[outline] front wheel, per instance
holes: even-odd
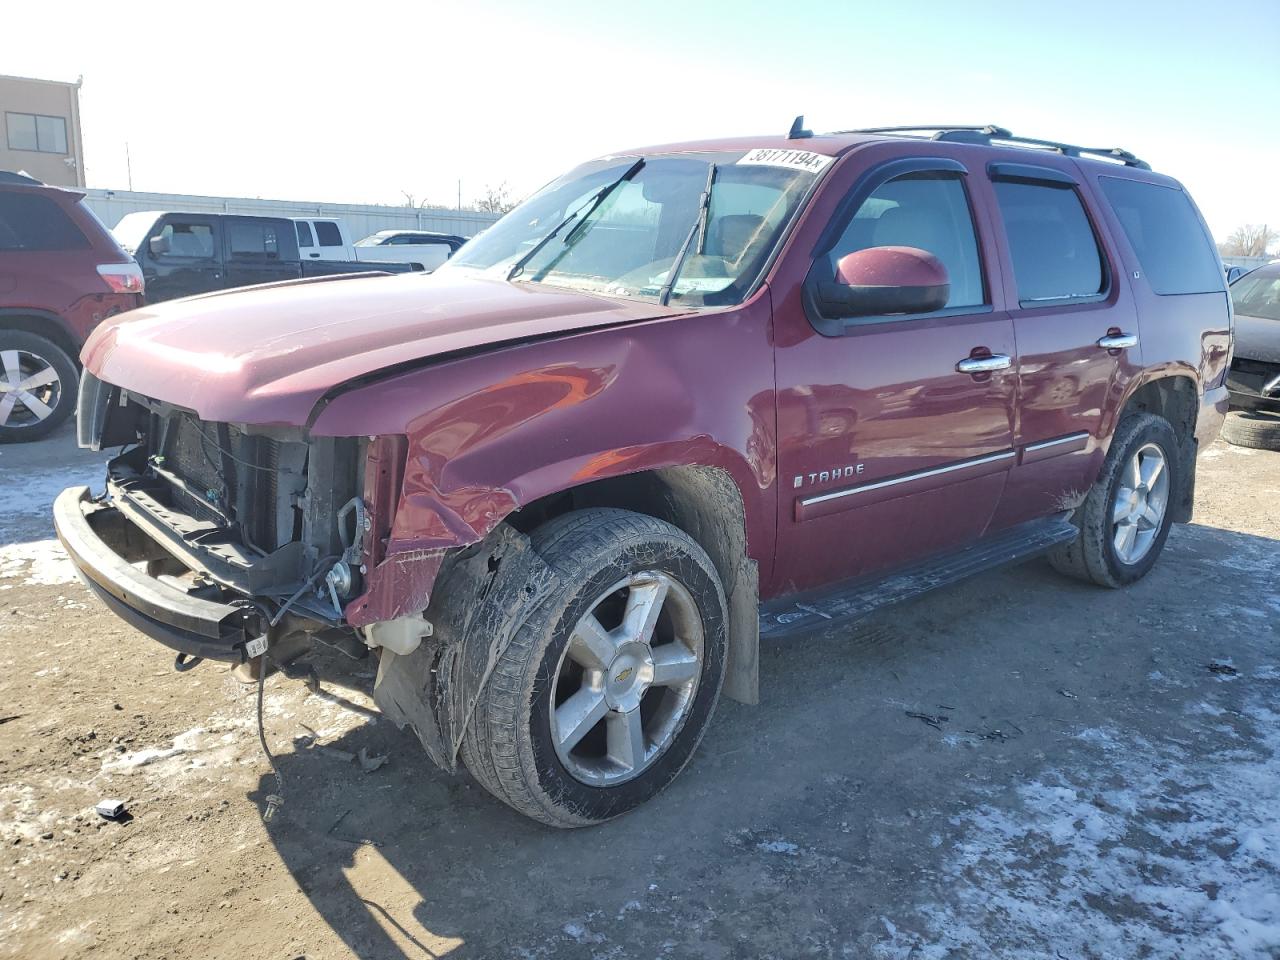
[[[561,585],[520,625],[485,686],[462,747],[464,764],[487,790],[525,815],[557,827],[587,826],[616,817],[645,802],[669,784],[685,766],[705,732],[723,683],[727,640],[726,600],[716,572],[705,552],[684,532],[655,518],[616,509],[592,509],[567,514],[548,523],[532,534],[532,546],[561,577]]]
[[[0,330],[0,441],[24,441],[38,439],[47,435],[70,416],[76,405],[78,378],[76,367],[64,350],[44,338],[24,331]]]
[[[1165,543],[1172,521],[1170,506],[1181,486],[1179,444],[1172,426],[1160,416],[1144,413],[1125,418],[1118,427],[1100,475],[1073,519],[1081,531],[1077,540],[1056,549],[1048,557],[1057,571],[1113,589],[1141,579],[1154,565]]]

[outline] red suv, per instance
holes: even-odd
[[[143,279],[139,268],[88,208],[81,193],[49,186],[24,175],[0,171],[0,441],[31,440],[44,436],[67,419],[74,410],[78,379],[76,356],[90,331],[107,317],[142,305]]]
[[[1172,524],[1190,519],[1197,451],[1216,436],[1225,413],[1232,318],[1221,266],[1205,224],[1181,185],[1125,152],[1022,139],[998,128],[861,130],[814,137],[797,123],[789,135],[679,144],[611,154],[556,179],[428,276],[312,280],[161,304],[102,325],[86,345],[80,423],[83,444],[128,447],[108,464],[105,496],[69,488],[53,508],[59,537],[97,595],[122,617],[177,652],[181,668],[195,658],[287,661],[314,639],[379,656],[375,700],[446,769],[461,760],[490,793],[531,817],[561,827],[602,822],[654,796],[687,764],[721,695],[755,701],[759,638],[836,623],[981,570],[1046,552],[1059,571],[1110,588],[1131,584],[1152,569]]]

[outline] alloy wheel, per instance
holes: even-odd
[[[61,399],[62,383],[57,371],[49,361],[37,354],[24,350],[6,349],[0,351],[0,427],[21,428],[43,421],[51,416]]]
[[[576,624],[558,666],[551,692],[551,733],[558,759],[575,779],[592,786],[614,786],[634,778],[654,764],[676,738],[694,700],[702,670],[704,635],[699,608],[688,590],[673,578],[656,570],[634,573],[602,594]]]
[[[1116,488],[1112,511],[1113,543],[1117,556],[1125,564],[1135,564],[1149,552],[1161,529],[1168,504],[1169,478],[1165,454],[1159,446],[1153,443],[1147,443],[1137,450],[1130,460]]]

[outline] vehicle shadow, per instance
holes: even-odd
[[[464,772],[448,775],[431,766],[412,735],[382,720],[356,728],[326,745],[349,754],[388,755],[391,761],[371,773],[305,748],[279,758],[287,803],[268,828],[279,855],[314,908],[354,955],[364,958],[816,955],[852,943],[862,956],[886,935],[879,917],[901,915],[905,902],[944,894],[937,886],[959,811],[1032,780],[1077,745],[1069,731],[1117,723],[1160,739],[1181,724],[1195,684],[1217,680],[1204,672],[1204,658],[1221,653],[1245,657],[1258,638],[1257,620],[1234,625],[1223,618],[1250,582],[1271,583],[1277,540],[1193,525],[1177,530],[1154,574],[1128,591],[1107,591],[1062,579],[1041,562],[987,574],[849,627],[771,644],[761,652],[762,704],[751,709],[725,700],[690,767],[663,795],[628,816],[596,828],[562,832],[529,821],[492,798]],[[1185,666],[1189,689],[1135,694],[1151,670],[1155,650],[1168,674]],[[324,663],[324,684],[367,684]],[[261,807],[276,785],[267,774],[252,798]],[[948,714],[941,725],[921,723],[921,714]],[[1170,624],[1151,640],[1153,616]],[[1219,647],[1204,647],[1214,629]]]

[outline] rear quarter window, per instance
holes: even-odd
[[[87,249],[92,245],[82,231],[55,201],[35,193],[0,191],[0,251],[51,251]]]
[[[1161,295],[1170,295],[1223,291],[1225,281],[1217,256],[1189,199],[1183,191],[1173,187],[1113,177],[1099,177],[1104,193],[1116,214],[1153,291]]]

